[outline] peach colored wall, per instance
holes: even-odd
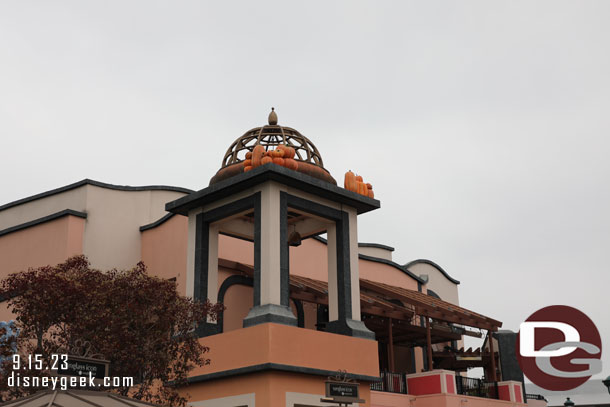
[[[466,405],[469,407],[526,407],[526,404],[506,401],[468,396],[460,395],[426,395],[424,396],[414,396],[411,404],[406,404],[391,406],[394,407],[403,407],[407,406],[418,407],[462,407]]]
[[[409,402],[414,396],[402,394],[383,392],[374,391],[370,391],[370,403],[371,407],[405,407],[409,406]]]
[[[68,215],[57,219],[11,233],[0,237],[0,280],[12,273],[34,267],[59,264],[74,255],[82,254],[83,238],[85,219]],[[7,309],[7,300],[0,304],[0,321],[7,321],[14,318],[13,314]]]
[[[370,393],[371,407],[462,407],[466,405],[469,407],[522,407],[527,405],[520,403],[513,403],[505,401],[458,395],[430,395],[422,396],[404,395],[372,391]]]
[[[238,285],[234,285],[227,290],[224,303],[226,308],[223,317],[223,332],[227,332],[242,328],[243,326],[243,320],[247,315],[253,304],[253,291],[252,287]]]
[[[212,361],[209,366],[194,369],[191,375],[194,376],[267,363],[275,363],[333,371],[344,369],[352,373],[373,376],[378,376],[377,342],[369,340],[275,324],[268,323],[199,339],[202,343],[210,348],[209,357]]]
[[[28,268],[49,265],[55,265],[62,262],[73,255],[82,254],[83,250],[83,233],[86,219],[68,215],[57,219],[11,233],[0,237],[0,279],[11,273],[20,271]]]
[[[254,265],[254,247],[252,242],[223,235],[219,235],[219,253],[217,257],[249,265]]]
[[[181,391],[190,395],[190,403],[197,406],[202,404],[197,401],[216,399],[238,395],[255,393],[255,405],[267,407],[293,407],[294,404],[287,405],[287,393],[300,393],[317,396],[309,398],[317,401],[314,405],[328,405],[319,402],[319,398],[324,397],[326,377],[274,371],[269,371],[242,376],[233,377],[206,382],[192,384]],[[368,406],[371,394],[367,384],[363,383],[360,387],[360,397],[366,401],[361,405]]]
[[[187,218],[182,216],[174,216],[157,227],[141,232],[141,259],[148,268],[150,275],[160,277],[165,279],[176,278],[178,292],[182,295],[186,295],[186,257],[187,235]]]

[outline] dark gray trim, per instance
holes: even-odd
[[[350,206],[356,209],[358,213],[365,213],[380,207],[380,202],[321,180],[280,166],[268,164],[255,168],[248,172],[239,174],[184,197],[175,200],[166,204],[166,211],[186,215],[190,210],[202,206],[202,202],[209,203],[248,189],[267,181],[275,181],[332,201]]]
[[[265,304],[263,305],[256,306],[251,309],[246,317],[243,321],[243,326],[244,328],[266,323],[274,323],[292,326],[297,326],[297,319],[289,306],[286,306],[274,304]]]
[[[420,277],[416,275],[406,268],[390,260],[375,257],[361,254],[359,254],[359,258],[365,260],[381,263],[397,268],[417,281],[425,285],[426,281]]]
[[[257,245],[260,240],[260,192],[245,198],[234,201],[220,207],[196,215],[194,281],[194,300],[204,301],[207,299],[208,287],[209,237],[209,232],[211,223],[253,208],[255,216],[255,251],[254,255],[255,265],[254,300],[257,301],[257,295],[260,303],[260,243]],[[202,321],[196,330],[200,336],[208,336],[218,333],[219,327],[217,323],[210,323],[206,321]],[[257,292],[256,282],[257,270],[258,270],[259,287]]]
[[[227,291],[231,286],[236,285],[242,285],[246,286],[253,287],[253,280],[251,277],[240,275],[231,275],[225,279],[221,285],[218,294],[218,303],[224,303],[224,298]],[[217,323],[217,333],[223,333],[224,329],[224,311],[222,311],[218,314]]]
[[[261,221],[261,194],[260,192],[255,195],[254,202],[254,260],[253,281],[254,279],[253,288],[253,307],[260,306],[261,300],[261,256],[262,258],[261,249],[262,251],[261,244],[262,235],[261,228],[262,228]]]
[[[293,373],[306,374],[327,377],[336,375],[337,371],[333,371],[297,366],[274,363],[264,363],[240,368],[191,377],[187,379],[189,383],[197,383],[234,376],[249,374],[267,371],[277,371]],[[365,375],[353,374],[347,373],[347,377],[357,381],[368,382],[378,381],[379,377]]]
[[[71,209],[66,209],[61,211],[30,221],[17,225],[1,230],[0,231],[0,237],[8,234],[14,232],[38,225],[47,222],[69,215],[86,219],[88,213],[76,211]]]
[[[421,284],[425,284],[426,282],[425,280],[411,272],[406,267],[387,259],[375,257],[367,255],[361,254],[359,253],[358,258],[364,260],[371,261],[388,265],[398,269],[409,276],[414,279]],[[327,244],[327,239],[323,238],[319,236],[312,236],[312,238],[322,243]]]
[[[209,248],[209,223],[205,222],[203,213],[201,213],[196,215],[195,226],[195,233],[194,274],[194,300],[204,301],[207,299]]]
[[[435,298],[440,299],[442,300],[440,296],[437,293],[430,289],[427,289],[427,295],[428,295]]]
[[[194,300],[204,302],[208,299],[208,281],[209,241],[209,223],[204,220],[204,214],[202,213],[196,215],[196,226],[194,266]],[[210,336],[218,333],[218,325],[215,323],[210,323],[204,320],[200,322],[197,328],[197,333],[199,337]]]
[[[363,322],[354,320],[352,318],[351,277],[349,222],[349,213],[339,210],[304,199],[296,196],[281,192],[286,198],[286,203],[288,207],[299,210],[331,220],[335,221],[336,229],[337,286],[338,320],[329,322],[326,326],[326,331],[343,335],[371,339],[375,340],[375,334],[367,328]]]
[[[337,240],[336,244],[337,274],[338,303],[339,305],[338,314],[339,320],[352,319],[351,277],[349,222],[349,215],[342,211],[342,219],[336,222],[336,234]]]
[[[287,307],[289,304],[290,284],[289,269],[289,250],[287,229],[288,213],[287,198],[286,193],[280,191],[280,199],[279,218],[280,228],[279,232],[280,240],[280,249],[279,247],[280,255],[280,304]]]
[[[430,260],[424,259],[418,259],[408,263],[403,266],[406,270],[407,269],[412,266],[418,264],[427,264],[432,266],[439,270],[445,277],[453,283],[457,285],[461,282],[451,277],[444,269],[434,262]]]
[[[305,327],[304,314],[304,310],[303,305],[301,300],[295,299],[293,298],[292,300],[295,306],[297,313],[297,325],[300,329]]]
[[[358,243],[358,247],[362,247],[375,248],[383,249],[391,252],[395,251],[395,248],[386,245],[375,243]]]
[[[85,179],[80,181],[58,188],[44,192],[28,197],[17,200],[0,206],[0,211],[22,204],[64,192],[86,185],[91,185],[108,189],[126,191],[138,191],[159,190],[181,192],[189,194],[195,191],[186,188],[171,186],[160,185],[142,186],[128,186],[109,184],[89,179]]]
[[[314,202],[309,200],[285,193],[286,192],[281,192],[281,194],[285,195],[287,204],[289,207],[332,220],[338,221],[344,219],[342,214],[347,212],[342,211]]]
[[[210,210],[211,211],[203,212],[205,221],[210,223],[221,220],[226,218],[248,210],[255,208],[255,204],[256,196],[260,196],[260,191],[254,194],[244,198],[233,201],[227,204]]]
[[[156,221],[139,227],[140,232],[152,229],[164,223],[175,215],[176,214],[170,213],[168,213]]]

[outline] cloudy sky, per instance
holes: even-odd
[[[577,307],[596,321],[606,349],[610,349],[610,325],[608,295],[610,284],[610,113],[610,1],[543,1],[257,2],[147,1],[1,1],[0,9],[0,204],[87,178],[127,185],[167,184],[199,189],[207,186],[229,144],[248,129],[264,124],[271,105],[276,107],[280,123],[298,129],[318,146],[327,167],[339,181],[350,168],[372,183],[383,208],[360,218],[359,240],[396,246],[395,260],[402,264],[419,257],[434,260],[460,281],[461,305],[503,321],[506,329],[518,330],[518,324],[539,308],[556,303]],[[606,350],[604,376],[610,374],[610,352]]]

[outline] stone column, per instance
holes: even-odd
[[[337,304],[337,319],[333,320],[329,313],[330,322],[327,327],[327,331],[344,335],[360,337],[370,339],[375,339],[374,333],[368,329],[360,319],[360,293],[358,271],[357,230],[355,216],[350,222],[350,213],[341,210],[339,219],[335,221],[336,273],[336,301],[331,295],[329,282],[329,306],[335,300]],[[329,241],[329,263],[331,257],[330,250],[332,245]],[[331,277],[329,267],[329,281]]]
[[[194,280],[193,295],[194,299],[199,301],[204,302],[208,299],[214,304],[217,300],[218,278],[218,228],[206,221],[204,213],[200,213],[196,215],[195,227],[194,268]],[[197,329],[199,336],[207,336],[212,335],[218,332],[216,323],[210,319],[200,323]]]
[[[260,205],[255,205],[255,254],[254,287],[254,306],[246,317],[243,322],[244,327],[270,322],[296,326],[297,320],[289,306],[289,279],[287,233],[287,207],[285,199],[281,199],[279,185],[272,183],[268,183],[262,187]]]

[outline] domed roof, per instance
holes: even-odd
[[[232,143],[225,153],[220,169],[210,182],[212,184],[243,172],[243,163],[247,152],[252,151],[256,145],[262,145],[267,150],[272,150],[281,145],[286,145],[295,149],[295,159],[299,165],[298,171],[332,183],[336,185],[336,182],[324,167],[322,158],[320,153],[313,143],[306,137],[293,128],[278,125],[278,119],[273,107],[268,119],[268,125],[251,129]]]

